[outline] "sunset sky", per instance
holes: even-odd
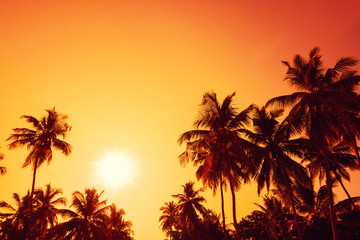
[[[159,228],[160,208],[164,202],[172,200],[171,195],[182,192],[181,185],[191,180],[196,182],[195,169],[190,165],[182,169],[176,157],[185,149],[176,142],[180,134],[191,129],[198,112],[198,107],[205,92],[215,90],[220,100],[236,90],[235,103],[240,110],[253,103],[262,106],[269,98],[290,93],[294,91],[283,80],[286,69],[280,60],[291,60],[296,53],[306,56],[312,47],[320,46],[325,66],[332,67],[340,57],[351,56],[360,59],[360,4],[359,0],[329,1],[256,0],[252,1],[236,0],[212,1],[141,0],[137,1],[112,0],[55,0],[11,1],[1,0],[0,5],[0,84],[1,88],[0,151],[6,155],[0,165],[8,167],[8,173],[0,178],[0,199],[13,204],[11,197],[14,192],[24,195],[31,186],[32,172],[30,167],[21,168],[28,152],[25,148],[8,151],[6,141],[15,127],[30,127],[20,116],[25,114],[40,118],[46,114],[45,109],[56,107],[57,111],[68,115],[72,129],[65,140],[73,145],[73,153],[67,158],[56,152],[50,165],[43,164],[38,171],[36,186],[43,187],[49,182],[53,187],[62,188],[70,206],[72,191],[95,187],[100,191],[104,189],[103,198],[125,210],[127,219],[133,222],[134,237],[138,240],[158,240],[166,238]],[[126,153],[134,164],[134,173],[124,185],[110,186],[102,181],[97,173],[100,159],[114,151]],[[238,219],[256,209],[254,202],[260,202],[254,186],[244,186],[237,194]],[[360,196],[360,172],[354,172],[348,185],[351,196]],[[211,189],[203,193],[207,201],[206,206],[220,213],[220,195],[213,197]],[[225,203],[230,214],[231,201],[229,191]],[[344,198],[344,194],[337,189],[339,201]],[[231,223],[232,219],[229,213],[226,222]]]

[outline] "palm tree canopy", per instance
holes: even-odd
[[[159,219],[161,230],[162,228],[162,231],[166,232],[166,235],[169,236],[169,234],[175,227],[177,223],[178,225],[178,208],[177,204],[173,201],[168,201],[170,202],[166,202],[160,209],[161,212],[162,210],[162,213]]]
[[[180,194],[172,195],[174,198],[178,199],[178,209],[180,216],[181,221],[185,224],[191,225],[189,224],[195,225],[198,223],[199,219],[197,212],[204,214],[206,211],[205,207],[202,204],[207,201],[201,196],[200,195],[201,190],[196,190],[194,189],[194,185],[195,183],[190,181],[184,185],[182,185],[184,193]]]
[[[193,125],[195,129],[186,132],[180,135],[178,140],[179,144],[186,143],[186,150],[179,157],[180,163],[184,165],[191,161],[194,166],[198,166],[198,170],[196,174],[197,178],[202,181],[205,187],[210,187],[215,192],[221,180],[220,174],[232,181],[233,187],[238,190],[240,183],[240,178],[236,176],[241,175],[247,181],[245,170],[245,164],[241,165],[240,162],[244,163],[245,155],[244,150],[250,143],[239,137],[239,132],[249,123],[250,119],[249,115],[253,107],[252,105],[239,113],[233,106],[233,100],[235,93],[228,96],[220,104],[214,92],[208,92],[204,94],[200,108],[199,115]]]
[[[63,193],[61,189],[55,189],[50,186],[50,184],[47,184],[44,190],[41,188],[35,190],[35,207],[34,218],[46,225],[43,227],[47,228],[47,225],[53,226],[58,223],[58,215],[62,210],[57,208],[58,205],[66,206],[66,199],[63,197],[58,197],[58,195],[62,195]]]
[[[111,204],[109,208],[109,212],[110,212],[106,221],[104,222],[107,224],[108,228],[108,237],[112,237],[109,239],[116,240],[116,239],[123,240],[133,240],[132,235],[134,235],[134,231],[130,228],[132,228],[132,222],[127,220],[125,220],[125,212],[123,208],[117,209],[117,208],[115,204]]]
[[[358,61],[356,59],[348,57],[342,58],[337,62],[333,68],[325,69],[322,62],[319,48],[315,48],[310,51],[309,60],[306,60],[299,55],[294,56],[292,64],[286,61],[282,61],[288,68],[285,79],[287,81],[299,91],[292,94],[276,97],[268,101],[267,106],[276,104],[282,108],[288,106],[292,106],[289,115],[289,121],[294,129],[299,133],[305,132],[311,139],[319,139],[325,134],[329,142],[341,136],[351,133],[359,138],[359,132],[355,118],[348,118],[351,113],[359,114],[360,106],[355,89],[360,81],[360,76],[350,68],[356,65]]]
[[[245,135],[254,143],[257,144],[257,148],[249,154],[253,160],[256,167],[253,175],[258,184],[258,195],[265,186],[269,192],[271,183],[280,189],[288,189],[292,186],[293,179],[300,179],[306,185],[309,180],[305,169],[291,157],[302,157],[304,149],[308,144],[306,139],[289,139],[293,133],[286,119],[282,122],[280,122],[276,119],[281,116],[283,112],[282,110],[269,111],[264,107],[255,107],[252,116],[253,126],[253,130],[244,130]]]
[[[33,169],[35,166],[35,162],[39,166],[46,161],[50,163],[52,159],[52,148],[61,151],[65,155],[71,154],[71,148],[72,148],[70,144],[58,138],[60,135],[63,139],[71,128],[66,122],[68,115],[59,114],[54,108],[46,110],[48,115],[40,119],[27,115],[22,116],[26,121],[32,125],[32,129],[26,128],[17,128],[13,129],[14,133],[6,140],[13,141],[8,145],[10,149],[26,146],[30,152],[23,165],[24,168],[32,163]]]
[[[61,211],[62,216],[70,219],[67,221],[59,224],[52,229],[49,234],[50,237],[66,237],[66,239],[80,239],[89,240],[95,238],[99,238],[106,236],[106,227],[102,226],[107,216],[107,212],[110,206],[106,206],[106,200],[100,201],[100,199],[102,192],[99,194],[96,189],[85,189],[85,194],[78,191],[74,192],[71,206],[75,211],[68,209]]]

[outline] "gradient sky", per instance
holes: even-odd
[[[195,179],[193,166],[182,168],[176,157],[185,149],[177,144],[177,139],[180,134],[192,128],[204,92],[214,90],[220,99],[236,91],[236,105],[240,110],[252,103],[263,105],[268,99],[293,91],[283,80],[286,69],[279,61],[290,60],[297,53],[306,56],[312,47],[319,46],[326,66],[331,67],[340,57],[349,56],[360,58],[360,4],[358,0],[330,1],[255,0],[199,1],[146,0],[132,1],[61,0],[8,1],[2,0],[0,4],[0,78],[1,88],[0,151],[6,155],[1,165],[8,167],[8,174],[0,178],[0,199],[11,202],[12,193],[17,192],[23,195],[31,185],[32,172],[30,168],[21,168],[27,153],[26,148],[8,151],[6,141],[15,127],[30,127],[20,116],[25,114],[40,117],[46,114],[44,110],[55,106],[57,111],[69,115],[68,123],[73,127],[66,140],[73,145],[73,153],[67,158],[56,152],[50,165],[42,165],[38,171],[36,186],[43,187],[48,183],[63,190],[70,206],[72,192],[90,187],[105,189],[104,197],[126,211],[126,219],[132,220],[136,240],[157,240],[166,238],[159,228],[160,208],[164,202],[172,200],[171,195],[182,192],[181,185]],[[131,184],[114,189],[106,187],[95,175],[96,163],[106,152],[113,150],[125,151],[132,156],[137,165],[137,174]],[[253,203],[258,201],[255,186],[245,186],[237,193],[238,219],[257,208]],[[352,182],[347,184],[352,195],[360,195],[360,172],[352,173]],[[208,189],[204,194],[207,200],[207,206],[220,213],[220,196],[213,197]],[[230,212],[230,196],[227,192],[227,211]],[[344,194],[338,190],[338,200],[344,199]],[[227,223],[232,221],[231,214],[227,215]]]

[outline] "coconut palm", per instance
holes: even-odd
[[[178,200],[178,211],[180,224],[182,225],[181,228],[186,236],[192,239],[197,239],[197,237],[200,233],[200,218],[198,213],[203,214],[207,211],[202,204],[207,201],[200,195],[201,190],[194,190],[194,184],[196,183],[190,181],[184,185],[182,185],[183,189],[183,193],[181,194],[171,195]]]
[[[162,211],[162,213],[159,219],[161,230],[166,233],[164,234],[171,239],[170,240],[174,239],[175,231],[176,233],[177,226],[179,223],[178,209],[177,205],[174,201],[170,201],[163,204],[165,205],[160,208],[160,211]]]
[[[29,222],[30,200],[30,196],[29,191],[22,199],[18,193],[13,193],[13,198],[16,203],[15,207],[3,201],[0,202],[0,208],[5,210],[6,212],[0,213],[0,218],[2,219],[1,226],[1,239],[9,239],[20,240],[25,239],[26,235],[25,229],[27,229]]]
[[[110,206],[106,206],[106,200],[100,201],[100,199],[102,192],[99,194],[96,189],[85,189],[85,194],[84,194],[76,190],[73,194],[72,204],[69,208],[74,208],[74,211],[70,209],[63,210],[61,213],[63,217],[70,220],[61,223],[52,228],[49,232],[48,238],[53,238],[57,239],[60,238],[76,240],[106,239],[106,226],[102,225],[107,217],[107,212]]]
[[[35,187],[36,171],[44,162],[50,163],[52,159],[52,150],[53,148],[60,151],[66,156],[71,153],[71,145],[68,143],[58,138],[60,135],[63,139],[70,129],[69,125],[66,123],[67,115],[60,114],[55,111],[55,108],[46,110],[48,115],[40,119],[27,115],[22,116],[28,123],[32,124],[33,129],[25,128],[17,128],[13,129],[14,133],[6,140],[12,141],[9,145],[9,149],[26,146],[30,152],[26,158],[23,167],[32,165],[33,175],[32,186],[30,196],[30,202],[32,201]],[[30,226],[31,224],[32,203],[30,203]]]
[[[201,228],[202,235],[204,240],[224,240],[224,234],[222,231],[222,229],[220,221],[220,215],[216,214],[214,211],[207,209],[205,213],[203,215],[202,224],[201,222],[202,230]]]
[[[224,206],[223,189],[228,183],[232,196],[232,203],[234,224],[236,229],[236,207],[235,192],[239,189],[241,180],[245,181],[249,180],[246,171],[246,167],[245,160],[246,156],[244,148],[248,147],[249,143],[240,137],[238,133],[249,121],[249,116],[252,106],[239,113],[232,105],[235,93],[227,96],[221,104],[218,101],[215,92],[208,92],[204,94],[199,117],[194,123],[195,130],[188,131],[180,135],[178,142],[181,144],[186,142],[186,151],[178,157],[183,166],[190,161],[199,168],[196,173],[197,179],[202,181],[204,187],[210,187],[215,195],[218,185],[220,188],[222,209],[223,227],[224,234],[226,232],[225,223],[225,215]]]
[[[302,162],[307,163],[307,168],[309,169],[310,175],[314,180],[318,175],[321,182],[324,178],[325,174],[324,158],[323,160],[324,154],[329,165],[330,177],[337,180],[340,184],[344,191],[347,195],[350,200],[351,197],[344,185],[343,179],[350,181],[350,175],[347,169],[352,170],[357,170],[358,166],[357,157],[353,153],[350,146],[344,141],[341,141],[328,148],[326,153],[321,154],[315,149],[312,151],[310,150],[305,156]]]
[[[268,230],[271,233],[272,239],[290,239],[291,234],[290,231],[290,227],[292,218],[291,217],[292,215],[290,211],[284,204],[280,199],[275,196],[266,196],[262,198],[264,202],[263,205],[255,204],[261,209],[260,211],[265,215],[267,220],[266,222]]]
[[[266,195],[263,199],[264,205],[256,204],[261,210],[256,210],[241,220],[239,224],[239,229],[242,233],[243,239],[269,239],[279,240],[292,239],[292,234],[290,230],[292,222],[292,215],[282,200],[273,195]]]
[[[288,68],[286,75],[285,80],[298,89],[299,91],[292,94],[273,98],[267,103],[268,105],[277,104],[281,107],[292,106],[288,116],[288,120],[294,130],[300,133],[305,133],[309,138],[319,153],[323,156],[322,158],[327,186],[332,193],[331,183],[330,164],[326,156],[327,149],[331,146],[334,146],[339,139],[344,138],[353,146],[353,150],[357,150],[355,139],[359,137],[358,116],[360,105],[354,90],[360,80],[360,76],[356,75],[356,71],[351,71],[349,68],[357,64],[357,60],[350,58],[342,58],[336,63],[334,67],[324,70],[319,48],[315,48],[310,51],[309,60],[305,60],[299,55],[295,56],[292,64],[286,61],[282,61]],[[334,239],[338,239],[333,206],[334,202],[332,198],[332,194],[329,194],[329,204],[331,225]]]
[[[302,157],[304,148],[309,142],[305,139],[290,139],[292,131],[288,124],[286,119],[282,123],[277,120],[282,114],[283,110],[268,111],[265,107],[255,107],[252,118],[253,124],[253,130],[244,130],[244,132],[252,142],[254,142],[259,147],[250,155],[258,169],[253,173],[258,186],[258,195],[265,186],[268,191],[273,184],[281,193],[284,197],[289,199],[293,213],[299,239],[302,239],[296,212],[293,190],[293,181],[297,179],[305,184],[309,184],[310,180],[304,168],[299,163],[292,159],[292,157]]]
[[[35,210],[33,214],[33,222],[36,229],[34,230],[37,232],[38,240],[45,239],[45,235],[48,227],[54,227],[58,222],[58,215],[65,210],[56,208],[59,205],[66,205],[66,198],[57,196],[62,195],[62,189],[57,189],[51,188],[50,184],[47,184],[44,190],[41,188],[35,190],[35,199],[34,197],[35,205]]]
[[[115,204],[111,204],[109,208],[109,213],[107,218],[106,218],[104,223],[107,228],[107,239],[110,240],[133,240],[132,234],[133,235],[134,234],[133,230],[131,230],[132,225],[131,221],[128,221],[124,219],[125,212],[122,208],[118,209],[117,209]]]

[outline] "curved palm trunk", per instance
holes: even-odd
[[[224,239],[227,240],[227,235],[226,228],[225,217],[224,200],[223,186],[223,182],[221,174],[220,175],[220,185],[221,201],[221,206],[223,222],[223,227]]]
[[[32,222],[33,208],[33,198],[35,185],[36,175],[38,163],[38,159],[36,159],[34,168],[32,184],[32,188],[31,190],[29,202],[30,206],[29,219],[27,233],[27,238],[25,239],[29,240],[31,239],[30,235],[31,235]]]
[[[233,222],[236,231],[237,239],[240,239],[240,233],[238,228],[238,224],[236,216],[236,204],[235,193],[233,185],[231,180],[229,180],[229,182],[232,198],[232,206],[233,216],[233,220],[234,224]]]
[[[349,193],[345,187],[339,175],[335,172],[335,175],[338,181],[346,194],[348,198],[348,199],[352,199]],[[355,209],[357,209],[357,207],[353,200],[350,201],[352,205],[354,208]]]
[[[326,171],[326,184],[329,194],[329,210],[331,226],[332,230],[333,238],[334,240],[338,240],[338,235],[335,218],[334,208],[334,204],[333,195],[331,178],[330,173],[328,166],[326,166],[325,173]],[[326,165],[328,164],[325,162]]]

